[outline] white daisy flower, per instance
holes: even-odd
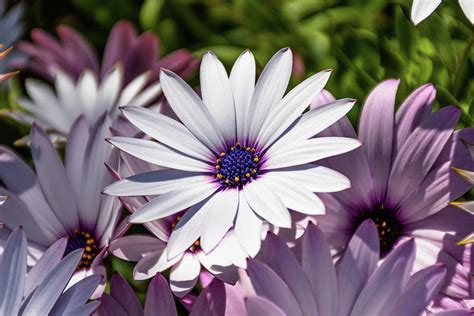
[[[199,238],[201,250],[210,253],[233,226],[238,243],[253,257],[259,250],[263,220],[275,226],[289,228],[293,224],[289,210],[312,215],[325,213],[324,203],[312,192],[332,192],[347,189],[350,185],[349,179],[336,171],[310,163],[317,160],[344,153],[361,146],[357,139],[338,137],[313,137],[345,115],[352,107],[356,100],[340,100],[321,108],[302,114],[329,79],[330,71],[325,70],[310,77],[284,96],[292,71],[292,52],[286,48],[276,53],[269,62],[255,85],[255,62],[252,54],[247,50],[236,60],[229,78],[223,65],[211,51],[204,55],[200,73],[202,100],[178,75],[166,70],[161,71],[160,81],[167,100],[181,122],[150,110],[138,107],[127,107],[123,109],[124,116],[141,130],[158,141],[113,136],[109,141],[119,149],[143,160],[170,169],[153,171],[132,176],[106,187],[105,193],[117,196],[159,195],[130,215],[131,223],[143,223],[167,217],[189,208],[181,220],[181,227],[172,232],[168,245],[168,259],[174,258],[188,248]]]
[[[148,235],[134,234],[119,238],[110,243],[109,252],[124,260],[137,262],[133,274],[134,279],[141,280],[154,277],[157,273],[170,269],[169,279],[171,289],[176,296],[182,297],[189,293],[195,286],[200,274],[206,270],[224,282],[235,284],[238,278],[237,267],[245,269],[247,255],[238,242],[233,231],[228,232],[217,246],[210,253],[205,253],[200,246],[200,240],[196,239],[192,245],[173,258],[169,259],[167,246],[170,241],[170,237],[173,231],[180,230],[182,225],[187,222],[188,217],[193,216],[192,212],[181,212],[162,219],[144,223],[144,227],[148,229],[152,236]],[[125,176],[145,171],[151,171],[156,170],[156,166],[145,162],[121,151],[120,173],[109,166],[108,167],[115,179],[120,180],[122,175]],[[131,213],[151,200],[154,196],[144,196],[142,197],[120,197],[123,204]],[[184,234],[174,234],[172,238],[182,238]],[[181,243],[178,239],[175,243]],[[167,172],[174,172],[172,169]]]
[[[417,25],[431,15],[437,8],[442,2],[442,0],[413,0],[412,8],[411,13],[411,18],[414,24]],[[462,10],[471,23],[474,24],[474,0],[459,0],[459,4]]]
[[[46,83],[32,79],[26,79],[26,90],[31,100],[19,97],[18,101],[29,113],[16,112],[10,114],[14,118],[30,124],[35,121],[53,134],[57,135],[60,141],[67,136],[74,122],[83,113],[90,128],[106,110],[114,121],[119,112],[117,108],[131,104],[138,106],[148,106],[161,92],[161,88],[158,82],[148,85],[151,72],[146,72],[132,80],[129,84],[122,88],[123,72],[122,66],[118,66],[99,83],[94,73],[87,69],[76,82],[64,72],[58,71],[55,81],[55,91]]]

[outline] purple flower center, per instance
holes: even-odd
[[[257,177],[260,166],[260,160],[259,153],[256,152],[255,148],[243,146],[238,142],[233,146],[228,148],[225,152],[221,152],[220,156],[216,159],[215,174],[217,180],[223,188],[231,187],[233,188],[238,187],[240,188]]]
[[[403,232],[403,228],[396,216],[396,211],[381,204],[377,204],[372,207],[372,209],[360,211],[360,215],[356,220],[354,230],[356,230],[361,223],[370,218],[375,224],[377,228],[379,236],[380,244],[380,250],[382,255],[385,255],[392,250],[393,247]]]
[[[75,250],[80,249],[84,249],[84,251],[80,262],[78,265],[77,270],[85,269],[90,268],[94,259],[98,254],[100,250],[97,245],[96,241],[92,234],[88,232],[82,230],[76,229],[74,231],[74,235],[70,236],[68,240],[64,255],[65,256]]]

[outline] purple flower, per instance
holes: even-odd
[[[34,267],[27,272],[27,263],[28,249],[26,237],[22,228],[17,228],[9,236],[3,248],[3,252],[1,256],[0,271],[0,315],[89,315],[96,310],[99,304],[98,302],[88,302],[90,297],[101,281],[101,276],[91,276],[77,283],[63,293],[73,274],[84,250],[78,249],[70,253],[62,259],[67,243],[67,238],[60,239],[51,246],[38,261]]]
[[[440,264],[431,266],[411,275],[416,250],[414,240],[408,240],[386,257],[379,266],[379,244],[377,228],[371,220],[366,220],[358,229],[351,240],[345,253],[337,269],[334,265],[327,242],[322,232],[317,226],[310,224],[302,238],[301,251],[301,260],[297,259],[293,252],[277,237],[271,233],[268,234],[256,259],[249,259],[247,275],[242,277],[240,288],[218,286],[216,282],[203,292],[194,304],[191,315],[203,315],[210,308],[216,311],[243,308],[243,303],[248,315],[331,315],[419,315],[438,292],[443,282],[446,272],[444,265]]]
[[[98,310],[98,316],[117,316],[121,315],[142,316],[161,315],[172,316],[177,314],[175,303],[167,282],[165,278],[161,274],[157,274],[149,283],[145,301],[145,305],[143,309],[133,289],[119,273],[113,273],[110,284],[110,294],[104,294],[101,298],[101,304]]]
[[[58,26],[57,30],[59,41],[41,29],[35,29],[30,33],[34,43],[20,42],[18,47],[29,56],[28,60],[19,65],[22,69],[27,69],[36,73],[47,80],[53,81],[58,70],[63,71],[75,80],[79,78],[85,69],[91,71],[102,80],[119,62],[124,68],[124,77],[123,86],[129,83],[136,77],[147,71],[153,70],[152,81],[158,80],[159,71],[161,67],[172,70],[185,77],[189,76],[197,68],[198,62],[188,50],[179,50],[159,59],[159,42],[155,34],[147,32],[137,36],[134,26],[129,21],[120,21],[115,24],[108,38],[101,63],[96,53],[89,43],[79,34],[68,26],[62,25]]]
[[[0,196],[9,196],[5,203],[0,206],[0,220],[4,224],[0,230],[0,239],[4,239],[14,227],[22,225],[29,242],[28,264],[33,266],[44,250],[58,240],[66,237],[68,241],[64,256],[80,248],[85,250],[71,284],[91,274],[105,274],[105,269],[100,264],[116,228],[121,205],[118,199],[100,194],[102,188],[113,181],[104,166],[104,161],[115,165],[116,157],[110,146],[103,141],[110,135],[109,129],[110,119],[104,114],[90,132],[84,117],[78,118],[72,129],[65,153],[65,164],[63,165],[48,136],[43,129],[33,124],[30,134],[33,161],[36,169],[36,173],[12,151],[4,146],[0,147]]]
[[[362,110],[359,125],[359,138],[364,146],[348,154],[339,156],[323,164],[347,175],[351,179],[352,187],[345,191],[321,196],[327,207],[327,217],[315,217],[336,253],[341,253],[360,224],[367,219],[373,219],[378,229],[382,254],[386,254],[412,238],[417,249],[414,271],[438,262],[446,264],[448,271],[444,292],[458,299],[470,296],[470,286],[471,256],[470,247],[456,246],[457,241],[472,231],[474,218],[468,213],[449,205],[450,202],[461,196],[470,189],[470,185],[451,168],[474,170],[474,166],[467,148],[462,144],[461,139],[474,141],[474,129],[470,128],[454,131],[461,112],[457,107],[449,106],[432,113],[432,106],[436,91],[433,85],[427,84],[417,89],[405,100],[396,113],[394,109],[398,80],[387,80],[378,85],[369,95]],[[358,137],[349,121],[344,118],[324,132],[324,135]],[[329,93],[323,93],[314,101],[313,108],[333,100]]]

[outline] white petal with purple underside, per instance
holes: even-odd
[[[179,122],[160,113],[147,109],[134,106],[129,106],[122,109],[124,116],[134,125],[145,133],[164,144],[193,157],[204,160],[209,160],[210,157],[213,157],[211,151],[196,138],[184,125]]]
[[[275,148],[282,147],[287,144],[296,141],[306,140],[324,130],[339,120],[351,110],[356,101],[352,99],[342,99],[309,111],[301,116],[293,127],[271,146]]]
[[[191,172],[178,170],[159,170],[138,174],[116,182],[108,186],[104,189],[104,193],[107,194],[117,196],[137,196],[158,195],[166,193],[172,190],[183,186],[205,182],[209,182],[209,176]]]
[[[291,217],[289,212],[280,199],[263,180],[265,179],[262,178],[247,184],[242,191],[247,202],[254,212],[272,224],[279,227],[290,228],[291,226]]]
[[[239,208],[237,212],[235,224],[235,235],[239,243],[249,256],[253,257],[257,254],[260,249],[261,244],[262,228],[262,221],[255,213],[250,207],[247,201],[243,192],[239,193]]]
[[[205,199],[217,190],[219,188],[213,183],[199,183],[178,188],[168,192],[155,198],[134,212],[130,217],[130,221],[133,223],[143,223],[162,218],[176,213],[194,205]]]
[[[182,154],[179,152],[156,142],[147,140],[124,137],[113,137],[108,141],[121,150],[147,162],[164,167],[181,170],[196,172],[208,172],[211,166],[201,161]]]
[[[217,124],[226,142],[234,143],[236,136],[236,117],[233,94],[228,76],[224,67],[213,52],[209,51],[203,55],[200,70],[200,79],[202,99],[204,103],[208,108],[210,112]]]
[[[170,287],[173,292],[177,297],[182,297],[188,293],[193,288],[197,281],[201,267],[200,263],[194,254],[190,253],[185,253],[179,262],[179,263],[173,266],[170,273]]]
[[[257,139],[259,145],[265,148],[269,146],[293,123],[310,104],[311,102],[319,93],[323,89],[329,78],[331,70],[324,70],[307,79],[293,89],[275,106],[274,110],[266,114],[264,125],[262,126]]]
[[[207,216],[210,206],[214,203],[215,195],[210,198],[204,200],[196,204],[189,208],[178,222],[176,226],[173,230],[168,241],[167,249],[169,258],[173,258],[185,251],[195,242],[199,239],[204,228],[203,224]]]
[[[166,98],[173,110],[179,118],[194,136],[217,154],[225,148],[225,141],[216,122],[202,101],[192,89],[178,76],[170,71],[162,70],[160,75],[160,79]]]
[[[255,86],[255,77],[256,69],[254,56],[251,52],[247,50],[240,55],[234,64],[229,77],[233,95],[235,107],[237,139],[242,141],[247,139],[247,135],[245,135],[246,117]]]
[[[266,65],[259,77],[246,115],[245,136],[251,141],[255,141],[266,119],[268,119],[270,113],[275,110],[275,105],[280,102],[286,90],[291,75],[292,63],[292,51],[288,48],[284,48],[277,52]]]
[[[441,4],[442,0],[413,0],[413,2],[411,12],[411,18],[414,24],[417,25],[433,13],[440,4]]]
[[[357,139],[341,137],[322,137],[296,142],[294,142],[274,151],[272,146],[265,155],[269,158],[263,163],[262,169],[266,170],[282,168],[305,164],[329,157],[348,152],[360,146],[361,144]]]
[[[213,250],[227,232],[233,225],[234,219],[238,208],[239,192],[237,189],[230,189],[221,191],[212,197],[210,201],[211,205],[204,221],[201,238],[201,248],[207,253]]]
[[[298,183],[298,185],[303,186],[313,192],[336,192],[350,188],[351,184],[349,179],[342,174],[329,168],[311,164],[306,164],[298,166],[285,168],[276,170],[272,170],[265,174],[264,176],[281,182],[288,181],[292,183]]]

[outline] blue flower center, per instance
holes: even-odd
[[[364,220],[370,219],[374,222],[377,228],[379,236],[381,254],[384,255],[388,254],[393,248],[395,244],[399,239],[403,232],[403,226],[399,221],[396,215],[396,210],[387,207],[383,204],[378,204],[367,210],[363,210],[360,214],[355,223],[355,230]]]
[[[78,270],[90,268],[94,259],[100,251],[98,247],[95,239],[92,234],[82,230],[76,229],[73,235],[68,238],[68,240],[64,255],[65,256],[74,251],[78,249],[84,249],[82,257],[77,269]]]
[[[240,188],[257,177],[260,166],[260,160],[259,153],[257,153],[255,149],[247,146],[242,146],[239,141],[235,145],[220,153],[220,157],[216,158],[215,174],[217,181],[224,187]]]

